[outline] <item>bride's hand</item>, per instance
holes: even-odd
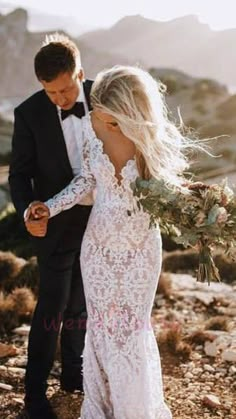
[[[26,219],[31,219],[38,220],[42,218],[49,218],[50,214],[49,208],[42,202],[38,201],[33,201],[29,206],[26,213]]]

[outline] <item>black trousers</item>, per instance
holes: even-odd
[[[61,381],[68,385],[77,387],[82,381],[82,354],[86,330],[86,306],[80,267],[80,252],[81,242],[71,248],[62,241],[61,245],[44,261],[39,263],[40,279],[39,296],[33,318],[29,336],[28,353],[28,361],[26,369],[25,382],[26,399],[31,400],[41,398],[45,394],[47,387],[47,380],[54,361],[58,337],[61,327],[61,352],[62,370]],[[70,236],[68,235],[65,240],[69,242]],[[83,234],[80,235],[82,241]]]

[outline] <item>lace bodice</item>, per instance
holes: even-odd
[[[131,182],[135,180],[138,175],[138,171],[135,159],[129,159],[121,171],[122,180],[119,182],[115,174],[115,169],[107,154],[104,153],[103,142],[97,138],[91,124],[90,115],[86,115],[82,120],[83,136],[82,140],[83,144],[83,155],[81,175],[75,177],[69,185],[61,192],[51,199],[46,202],[50,210],[50,215],[54,216],[63,210],[69,209],[83,198],[90,192],[96,188],[96,195],[94,207],[92,211],[89,224],[96,216],[96,222],[94,234],[97,238],[98,243],[106,247],[118,250],[122,243],[123,250],[133,248],[134,243],[140,247],[146,238],[149,225],[149,215],[138,209],[137,202],[130,186]],[[111,223],[113,227],[111,236],[110,227]],[[109,226],[108,230],[106,235],[106,226]]]

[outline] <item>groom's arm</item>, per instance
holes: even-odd
[[[34,200],[34,196],[32,186],[32,178],[33,180],[36,161],[33,134],[28,125],[20,108],[15,108],[15,114],[14,129],[12,141],[12,151],[9,175],[9,181],[12,200],[18,214],[22,219],[24,216],[24,212],[30,203]]]

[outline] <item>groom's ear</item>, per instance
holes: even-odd
[[[85,76],[83,68],[81,68],[78,74],[78,78],[80,81],[81,82],[85,80]]]

